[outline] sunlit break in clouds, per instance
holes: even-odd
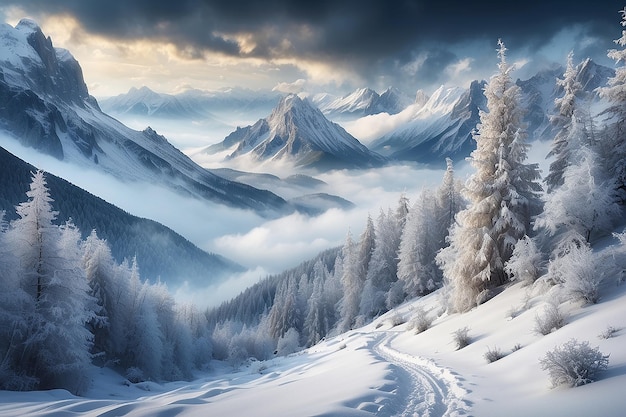
[[[70,0],[5,0],[0,8],[5,20],[13,24],[26,15],[36,19],[58,46],[70,49],[82,65],[92,94],[101,97],[123,93],[133,86],[147,85],[159,92],[174,92],[185,84],[206,90],[235,85],[264,90],[307,82],[307,89],[343,92],[365,86],[381,91],[391,84],[412,94],[418,89],[432,90],[442,84],[460,85],[474,79],[487,78],[491,72],[496,41],[501,37],[507,45],[512,61],[528,61],[529,72],[552,61],[562,63],[569,51],[606,63],[606,50],[612,47],[617,6],[609,1],[589,3],[560,1],[546,2],[504,3],[494,7],[491,2],[437,1],[413,0],[398,2],[344,0],[311,4],[284,0],[228,2],[214,0],[144,1],[113,0],[106,2],[77,2]]]

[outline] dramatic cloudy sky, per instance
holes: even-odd
[[[147,85],[158,91],[173,92],[193,86],[208,89],[235,85],[259,89],[263,88],[347,90],[361,86],[369,86],[380,91],[388,85],[396,85],[412,93],[419,88],[429,89],[443,83],[462,85],[475,78],[486,78],[495,70],[497,38],[502,38],[510,50],[510,59],[524,65],[527,71],[551,61],[563,62],[570,49],[580,58],[588,56],[607,63],[606,51],[621,34],[619,10],[624,7],[615,1],[528,0],[521,2],[506,1],[428,0],[324,0],[309,1],[263,0],[1,0],[0,15],[11,25],[26,16],[36,19],[57,45],[70,49],[82,64],[92,95],[103,96],[124,92],[131,86]]]

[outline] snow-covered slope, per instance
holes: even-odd
[[[302,99],[296,95],[289,95],[282,99],[268,118],[261,119],[251,126],[239,128],[228,136],[220,143],[207,148],[202,152],[213,153],[228,151],[228,159],[248,157],[259,163],[274,162],[292,164],[297,167],[308,167],[320,169],[345,168],[367,168],[384,164],[384,158],[372,152],[338,125],[325,118],[323,114],[306,99]]]
[[[442,86],[437,90],[424,102],[425,97],[419,94],[420,101],[410,106],[396,117],[410,120],[406,123],[401,124],[396,128],[371,144],[372,149],[391,158],[405,160],[414,160],[426,163],[439,163],[446,157],[456,157],[468,155],[474,145],[470,141],[471,133],[479,119],[479,110],[484,109],[486,101],[482,92],[485,83],[473,82],[467,91],[457,87],[448,87]]]
[[[89,96],[79,64],[68,51],[54,48],[51,41],[32,20],[23,20],[14,28],[7,24],[0,26],[0,103],[0,128],[21,144],[80,166],[105,172],[125,181],[145,181],[164,185],[184,194],[236,207],[250,209],[265,213],[291,211],[291,207],[282,199],[274,194],[221,178],[199,166],[150,128],[140,131],[132,130],[101,111],[95,99]]]
[[[368,325],[325,340],[302,352],[261,362],[251,361],[235,369],[225,363],[213,362],[209,371],[198,375],[196,380],[159,384],[152,382],[132,384],[106,368],[92,368],[93,387],[84,397],[76,397],[63,390],[32,392],[0,392],[0,416],[126,415],[132,417],[160,415],[202,416],[215,415],[274,417],[299,415],[332,416],[449,416],[512,417],[545,416],[557,417],[588,416],[620,417],[624,414],[623,388],[626,384],[626,284],[617,282],[615,277],[605,277],[599,304],[588,306],[568,302],[560,305],[567,318],[565,326],[545,336],[533,332],[536,318],[554,294],[540,283],[527,288],[519,284],[510,285],[494,298],[465,314],[443,314],[440,301],[446,296],[441,290],[400,306]],[[541,369],[539,358],[572,338],[588,342],[610,358],[608,369],[598,375],[599,381],[575,388],[552,388],[547,373]],[[434,320],[430,328],[417,335],[409,322],[420,308]],[[470,344],[460,350],[456,349],[452,333],[467,327]],[[484,356],[487,351],[499,349],[504,357],[490,364]],[[609,327],[616,329],[608,338],[600,337]]]

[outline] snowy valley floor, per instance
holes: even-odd
[[[31,392],[0,392],[0,416],[209,416],[431,416],[604,416],[623,416],[626,409],[626,397],[623,392],[626,382],[626,282],[618,285],[613,278],[603,282],[600,303],[588,306],[564,302],[560,307],[567,317],[565,326],[546,336],[537,335],[533,330],[536,316],[542,314],[548,294],[537,286],[530,288],[515,283],[493,299],[466,314],[442,315],[435,320],[431,328],[418,335],[407,329],[408,323],[392,326],[400,318],[408,320],[419,305],[434,317],[438,315],[441,294],[436,293],[403,305],[367,326],[327,340],[303,352],[263,362],[252,362],[235,372],[227,365],[215,362],[211,371],[192,382],[144,383],[125,386],[122,377],[106,369],[94,369],[94,385],[84,397],[76,397],[62,390]],[[539,360],[546,352],[572,338],[589,342],[592,347],[598,346],[603,354],[610,354],[609,367],[596,382],[576,388],[551,388],[547,373],[540,368]],[[451,333],[468,326],[471,344],[457,351]],[[488,363],[483,356],[487,349],[501,349],[506,356],[496,362]],[[608,339],[598,337],[610,326],[617,331]]]

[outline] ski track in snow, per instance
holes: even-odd
[[[396,350],[390,344],[398,334],[388,332],[374,347],[374,353],[378,355],[384,360],[397,367],[400,372],[398,379],[398,390],[396,394],[400,400],[405,399],[404,409],[397,410],[393,415],[405,417],[452,417],[469,415],[470,403],[463,399],[468,392],[461,386],[459,380],[451,370],[440,367],[432,360],[415,356]]]

